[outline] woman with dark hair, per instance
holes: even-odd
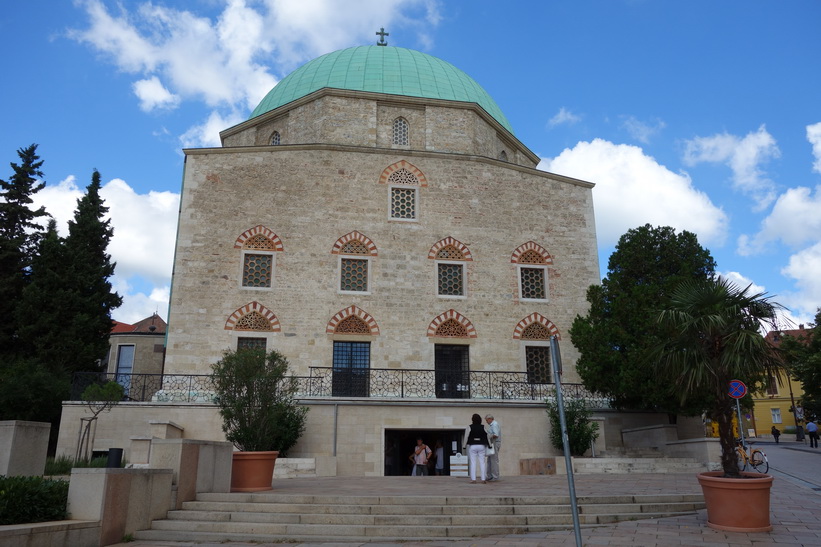
[[[464,443],[468,448],[471,484],[476,484],[476,474],[477,464],[479,467],[482,484],[486,484],[486,450],[489,444],[488,438],[479,414],[473,414],[471,421],[471,425],[466,429]]]

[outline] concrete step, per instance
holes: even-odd
[[[273,541],[308,542],[428,541],[434,539],[467,539],[473,537],[570,529],[573,525],[568,496],[492,497],[443,496],[439,497],[366,496],[362,497],[258,494],[201,494],[196,501],[184,503],[182,510],[170,511],[167,519],[154,521],[151,529],[135,533],[135,539],[206,542],[240,541],[255,542]],[[587,527],[623,521],[691,514],[705,505],[700,495],[674,495],[647,495],[583,496],[578,498],[580,523]]]

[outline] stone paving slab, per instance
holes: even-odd
[[[706,510],[686,516],[642,520],[584,529],[581,534],[584,545],[621,546],[625,545],[658,546],[786,546],[821,546],[821,492],[776,476],[773,486],[771,501],[771,519],[774,529],[766,533],[733,533],[714,530],[706,526]],[[480,497],[488,493],[518,497],[568,495],[567,476],[552,476],[524,476],[505,478],[498,482],[472,485],[461,479],[450,477],[344,477],[289,479],[277,482],[276,487],[269,495],[288,494],[318,495],[344,492],[351,496],[453,496]],[[576,544],[574,530],[486,537],[462,541],[435,540],[422,542],[378,541],[367,543],[281,543],[272,538],[272,543],[207,543],[150,541],[136,540],[119,547],[282,547],[287,546],[320,547],[354,547],[360,545],[371,547],[468,547],[528,547]],[[575,475],[576,495],[609,495],[700,494],[700,488],[693,474]]]

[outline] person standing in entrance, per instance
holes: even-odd
[[[438,477],[444,474],[444,449],[443,444],[441,440],[437,440],[435,446],[434,457],[435,455],[435,473]]]
[[[818,425],[813,421],[808,421],[806,424],[806,429],[810,442],[810,447],[818,448],[818,440],[819,436],[818,431]]]
[[[414,452],[415,476],[428,476],[428,465],[427,467],[428,460],[431,454],[431,450],[428,446],[424,444],[422,438],[418,438],[416,447]]]
[[[488,480],[493,481],[500,479],[499,460],[499,453],[501,445],[501,429],[499,423],[494,419],[493,415],[489,414],[485,418],[488,425],[487,434],[491,445],[494,449],[494,454],[488,456]]]
[[[486,483],[486,450],[489,444],[489,440],[483,425],[479,414],[472,414],[472,422],[466,430],[465,434],[464,445],[468,446],[470,475],[472,485],[476,483],[476,471],[478,466],[481,472],[480,474],[482,483]]]

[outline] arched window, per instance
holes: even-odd
[[[400,117],[394,120],[393,125],[393,130],[392,145],[409,145],[409,124],[404,118]]]
[[[397,220],[413,220],[417,219],[418,213],[417,209],[418,195],[418,182],[415,176],[409,171],[403,168],[396,171],[389,176],[388,183],[390,185],[391,197],[391,201],[390,218]]]
[[[281,139],[280,134],[278,131],[274,131],[270,139],[270,145],[276,146],[281,144]]]
[[[379,184],[387,184],[389,188],[389,219],[400,221],[416,221],[419,217],[418,203],[419,199],[419,189],[427,186],[426,176],[417,168],[405,160],[401,160],[385,168],[379,178]]]
[[[282,243],[276,234],[267,228],[260,225],[246,231],[237,238],[234,247],[241,249],[241,266],[240,287],[248,289],[272,289],[275,276],[275,252],[283,250]]]
[[[499,160],[507,162],[508,161],[508,157],[506,151],[502,150],[499,154],[498,158]]]
[[[335,314],[328,323],[326,330],[327,334],[344,335],[344,339],[334,339],[333,344],[333,351],[332,396],[348,396],[365,397],[369,396],[370,368],[370,339],[350,339],[356,337],[379,336],[379,329],[374,318],[356,306],[350,306]]]
[[[236,350],[256,348],[267,349],[268,340],[273,334],[281,331],[278,319],[274,313],[259,302],[253,301],[239,308],[230,315],[225,324],[224,329],[234,331],[236,335]]]
[[[370,258],[377,256],[377,250],[372,240],[355,230],[338,239],[334,245],[331,252],[340,255],[339,264],[339,284],[338,288],[340,292],[370,293]]]
[[[521,341],[521,355],[527,375],[528,383],[533,384],[548,384],[553,382],[550,348],[550,337],[558,334],[558,327],[539,313],[533,313],[519,321],[514,330],[513,338]]]
[[[521,300],[538,301],[544,302],[548,300],[548,265],[552,264],[552,258],[544,248],[534,242],[530,241],[517,248],[512,255],[511,261],[517,265],[519,296]]]
[[[453,297],[462,298],[466,296],[467,272],[465,262],[473,260],[469,250],[464,244],[451,237],[440,240],[429,251],[429,258],[434,259],[436,264],[437,286],[437,294],[442,297]]]

